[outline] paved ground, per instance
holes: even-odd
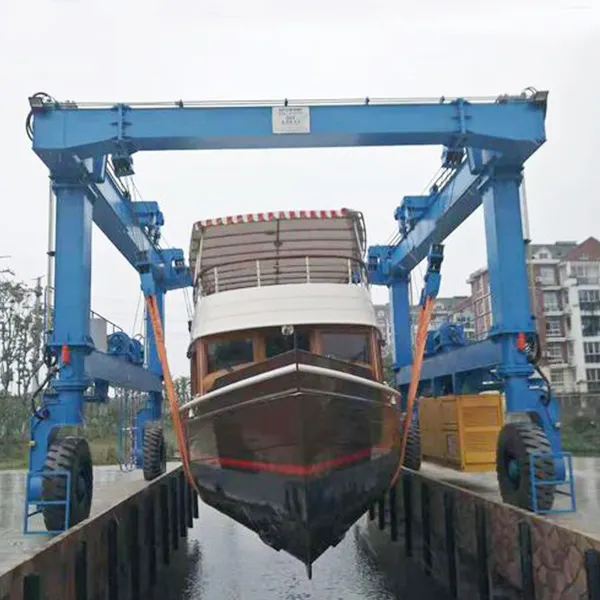
[[[0,536],[2,540],[0,547],[0,575],[32,554],[51,539],[49,535],[23,535],[23,502],[25,486],[25,471],[1,471],[0,476]],[[141,470],[129,472],[121,472],[118,466],[94,468],[95,487],[92,514],[98,515],[116,503],[125,499],[143,487],[145,483]],[[43,530],[43,522],[41,516],[36,516],[31,521],[32,529]],[[177,464],[171,464],[168,469],[176,468]]]
[[[576,492],[577,512],[553,515],[548,515],[549,518],[568,525],[572,529],[600,538],[600,458],[592,457],[574,457],[573,462],[573,467]],[[487,498],[501,500],[497,484],[495,472],[475,474],[462,473],[430,464],[424,464],[422,468],[423,474],[473,491]],[[556,496],[555,508],[567,507],[570,500],[564,497]]]

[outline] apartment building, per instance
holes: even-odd
[[[390,307],[389,303],[384,305],[374,305],[377,325],[386,344],[386,350],[391,350],[393,341],[391,314],[390,311]]]
[[[430,326],[430,330],[438,328],[443,322],[451,322],[459,324],[463,326],[467,339],[474,339],[474,315],[471,298],[468,296],[456,296],[458,297],[437,298],[431,318]],[[384,305],[376,305],[375,309],[377,324],[386,342],[386,347],[391,350],[393,345],[392,323],[389,303]],[[413,340],[416,333],[419,306],[413,306],[411,309],[411,319]]]
[[[600,392],[600,241],[592,237],[582,243],[570,242],[559,242],[552,244],[529,244],[528,249],[528,270],[531,302],[543,351],[542,367],[557,392]],[[489,282],[487,269],[480,269],[471,275],[468,281],[471,286],[474,315],[474,339],[484,339],[493,323]]]

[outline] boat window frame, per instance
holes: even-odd
[[[251,329],[247,330],[240,330],[218,334],[201,339],[202,351],[204,361],[204,377],[211,376],[216,373],[224,373],[229,371],[226,368],[209,371],[208,360],[208,348],[209,344],[234,340],[251,340],[252,348],[252,360],[249,362],[244,362],[233,366],[232,369],[235,370],[254,363],[259,360],[257,353],[257,339],[256,330]]]
[[[332,357],[335,359],[369,368],[373,373],[377,373],[376,360],[377,353],[373,353],[373,328],[368,326],[363,326],[357,325],[353,326],[343,325],[322,325],[316,327],[318,342],[318,354],[325,357],[323,334],[364,334],[367,339],[367,344],[369,355],[367,362],[358,360],[349,360],[337,357]]]
[[[253,357],[252,362],[245,362],[233,367],[234,371],[268,360],[266,353],[267,334],[277,329],[274,327],[242,330],[221,333],[197,339],[191,355],[196,357],[194,368],[196,372],[196,393],[201,395],[207,392],[212,388],[214,381],[230,371],[224,369],[208,372],[208,344],[220,341],[248,338],[252,339]],[[357,361],[351,361],[338,358],[336,359],[369,369],[378,381],[383,379],[383,363],[380,351],[379,330],[374,326],[306,324],[295,326],[309,332],[309,352],[323,356],[323,334],[331,333],[336,334],[364,334],[367,338],[369,357],[369,362]]]
[[[268,327],[257,330],[260,334],[263,353],[263,360],[268,360],[276,357],[285,352],[293,350],[293,347],[281,353],[270,356],[267,355],[267,339],[269,335],[278,332],[281,336],[281,327]],[[308,349],[297,346],[297,350],[312,352],[314,341],[314,327],[311,325],[299,325],[294,327],[303,335],[306,336],[308,343]],[[293,335],[289,337],[293,337]]]

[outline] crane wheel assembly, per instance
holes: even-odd
[[[542,428],[531,422],[506,423],[498,435],[497,450],[497,463],[496,468],[499,487],[504,502],[534,512],[551,510],[553,504],[556,487],[550,483],[556,479],[554,461],[551,454],[551,446]]]
[[[406,468],[415,471],[419,471],[421,467],[422,458],[420,434],[420,429],[417,421],[413,421],[410,425],[407,436],[405,453],[403,465]]]
[[[42,489],[42,510],[45,526],[50,531],[58,531],[74,525],[84,520],[89,516],[92,502],[93,478],[92,460],[88,442],[82,437],[66,437],[51,444],[47,454],[44,469],[46,475],[43,480]]]
[[[162,427],[158,424],[148,423],[145,428],[144,432],[143,455],[143,474],[145,480],[150,481],[155,479],[166,472],[166,446]]]

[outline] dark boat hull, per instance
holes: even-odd
[[[257,371],[226,376],[221,393],[198,403],[187,420],[188,441],[192,470],[204,501],[258,533],[265,543],[278,550],[283,549],[309,565],[329,547],[337,544],[351,526],[388,488],[398,463],[398,443],[397,410],[389,394],[367,378],[347,380],[332,373],[351,370],[350,366],[305,353],[290,353],[262,366],[262,378],[247,379],[248,385],[238,383]]]

